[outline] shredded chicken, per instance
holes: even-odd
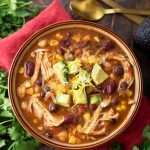
[[[90,134],[95,135],[96,134],[95,131],[97,125],[99,121],[100,114],[102,110],[101,106],[99,105],[97,109],[95,111],[92,117],[89,121],[85,122],[84,127],[83,127],[81,132],[86,134]]]
[[[45,128],[49,128],[53,126],[58,126],[64,122],[64,117],[60,116],[59,118],[59,116],[55,117],[47,110],[38,98],[31,98],[29,104],[28,111],[33,112],[37,118],[41,120],[42,119],[43,119],[43,123]]]
[[[53,71],[51,65],[51,63],[48,58],[48,54],[45,52],[43,55],[43,57],[41,63],[41,70],[42,76],[45,81],[48,81],[51,77],[53,75]]]
[[[118,119],[119,117],[119,113],[115,113],[113,109],[109,109],[108,111],[104,112],[102,112],[102,109],[100,105],[99,105],[97,109],[95,111],[92,117],[89,121],[85,122],[85,123],[81,131],[83,133],[91,135],[102,135],[107,133],[109,129],[108,129],[109,127],[104,124],[104,121],[111,121],[113,119]]]
[[[111,104],[111,97],[107,98],[109,99],[104,99],[100,104],[101,107],[104,108],[105,108]]]
[[[110,111],[104,113],[102,118],[99,120],[104,121],[110,121],[112,119],[118,119],[119,117],[119,113],[115,113],[113,109],[108,110]]]
[[[37,51],[36,58],[36,64],[34,73],[31,79],[31,82],[34,83],[37,79],[39,74],[41,63],[43,53],[41,51]]]
[[[105,58],[105,60],[114,59],[121,62],[122,65],[124,69],[124,74],[123,78],[119,81],[118,90],[119,94],[121,95],[129,89],[132,84],[134,80],[134,74],[132,66],[127,57],[122,54],[118,52],[107,52]],[[128,84],[128,88],[126,89],[122,89],[121,87],[121,83],[122,83],[125,82]]]

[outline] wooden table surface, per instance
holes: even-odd
[[[135,31],[137,27],[135,24],[123,16],[119,14],[116,14],[112,15],[108,15],[104,16],[102,20],[95,22],[106,27],[110,29],[119,35],[128,45],[134,52],[140,64],[143,76],[143,92],[150,100],[150,55],[144,53],[144,52],[136,50],[133,46],[133,40],[132,38]],[[133,8],[150,9],[150,0],[114,0],[117,2],[121,4],[127,8]],[[71,16],[74,20],[81,19],[79,20],[83,19],[79,17],[72,12],[70,11],[69,6],[70,0],[59,0]],[[53,1],[51,0],[33,0],[35,3],[39,5],[44,4],[49,4]],[[39,150],[53,150],[53,148],[49,148],[45,146],[44,146]],[[106,7],[108,6],[104,5],[102,6]],[[101,2],[100,0],[97,1]]]

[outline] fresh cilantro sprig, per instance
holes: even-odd
[[[42,7],[36,7],[31,1],[23,0],[0,0],[0,38],[3,38],[9,35],[17,30],[23,26],[25,22],[29,20],[31,18],[35,17]]]

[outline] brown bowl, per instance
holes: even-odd
[[[135,116],[138,110],[140,104],[142,93],[142,80],[141,71],[139,65],[135,56],[133,53],[125,43],[113,32],[106,28],[96,24],[90,22],[82,21],[66,21],[68,22],[63,22],[51,25],[48,26],[40,30],[32,36],[25,42],[16,55],[11,66],[11,68],[9,76],[9,97],[11,101],[14,112],[18,120],[25,130],[26,130],[34,137],[43,143],[47,145],[63,149],[88,149],[99,146],[108,141],[109,141],[124,131],[131,122]],[[121,49],[125,51],[133,65],[135,77],[135,94],[134,98],[136,102],[134,105],[132,105],[127,117],[125,119],[120,125],[120,126],[108,135],[96,141],[88,143],[71,145],[72,144],[63,143],[56,141],[48,139],[42,135],[37,132],[37,130],[32,127],[23,116],[18,103],[18,99],[17,95],[16,86],[17,71],[20,64],[23,58],[32,45],[37,41],[43,36],[52,32],[59,29],[69,28],[70,27],[74,27],[87,28],[95,30],[109,37],[117,43],[121,48]]]

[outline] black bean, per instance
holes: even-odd
[[[124,70],[122,66],[115,66],[113,70],[116,75],[119,76],[123,75],[124,74]]]
[[[57,110],[58,106],[56,104],[52,103],[51,105],[50,103],[49,110],[51,112],[55,112]]]
[[[71,42],[68,40],[62,40],[61,39],[60,44],[62,47],[67,47],[71,45]]]
[[[73,123],[77,123],[77,117],[76,119],[75,115],[67,115],[65,116],[64,117],[64,123],[67,124]]]
[[[111,40],[107,41],[103,43],[102,44],[102,48],[100,49],[108,51],[113,49],[115,47],[115,43]]]
[[[62,55],[66,54],[65,53],[64,49],[62,48],[57,48],[57,52]]]
[[[36,83],[38,86],[42,86],[42,79],[38,79],[37,81],[36,79]]]
[[[46,92],[47,92],[51,90],[50,87],[46,86],[44,88],[45,93]]]
[[[28,76],[32,76],[34,74],[35,64],[35,63],[31,61],[27,61],[26,64],[26,75]]]
[[[116,124],[116,119],[114,119],[116,118],[112,119],[109,121],[113,124]]]
[[[122,82],[120,86],[122,90],[126,90],[128,86],[128,83],[126,82]]]
[[[112,105],[118,105],[119,103],[119,101],[117,97],[112,98],[112,102],[111,100]]]
[[[41,91],[40,95],[43,99],[45,97],[46,93],[45,91]]]
[[[45,133],[47,134],[45,134],[47,138],[53,138],[53,134],[48,132]]]

